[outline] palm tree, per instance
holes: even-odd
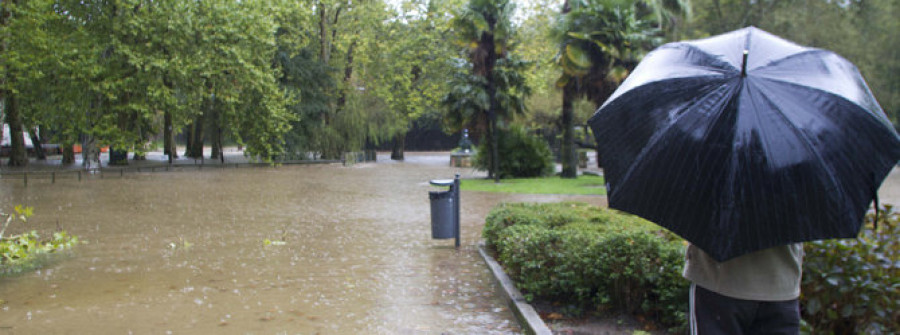
[[[563,165],[562,177],[575,178],[577,161],[573,132],[573,101],[584,96],[598,108],[614,91],[647,52],[662,43],[664,30],[678,22],[678,18],[690,16],[690,5],[688,0],[567,0],[562,11],[562,18],[554,33],[561,46],[555,60],[563,72],[556,85],[563,90],[562,118],[563,128],[563,144],[561,150]]]
[[[497,170],[499,163],[499,156],[496,136],[498,117],[507,117],[514,113],[524,112],[524,96],[530,92],[521,73],[528,65],[510,53],[514,46],[513,39],[514,31],[511,19],[515,6],[508,0],[471,0],[455,18],[452,23],[459,43],[465,49],[471,69],[467,75],[460,74],[454,78],[451,90],[444,98],[444,105],[450,110],[449,119],[456,122],[457,128],[465,123],[475,123],[478,128],[484,130],[491,149],[490,155],[489,176],[499,181]]]

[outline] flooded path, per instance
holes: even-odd
[[[28,228],[48,232],[59,226],[89,242],[42,269],[0,280],[0,334],[56,334],[61,333],[134,334],[503,334],[520,332],[519,326],[496,290],[489,271],[476,252],[483,220],[490,208],[501,201],[543,201],[578,200],[605,204],[604,197],[529,196],[462,192],[462,246],[457,252],[451,240],[430,240],[428,191],[439,189],[427,184],[430,179],[474,176],[473,170],[447,168],[447,154],[409,155],[406,162],[395,163],[379,156],[379,162],[346,167],[338,165],[294,166],[128,174],[115,178],[28,183],[0,180],[0,202],[7,211],[16,203],[36,208]]]

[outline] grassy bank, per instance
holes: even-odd
[[[499,184],[489,179],[469,179],[461,180],[461,189],[467,191],[495,192],[506,193],[537,194],[563,194],[586,195],[605,195],[604,178],[600,176],[584,175],[574,179],[564,179],[557,176],[540,178],[502,179]]]

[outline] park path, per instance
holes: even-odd
[[[451,240],[431,241],[427,191],[438,190],[426,181],[449,178],[458,172],[464,178],[484,177],[478,171],[448,167],[448,153],[407,153],[406,162],[395,162],[380,154],[378,162],[345,167],[341,164],[217,169],[183,169],[177,172],[133,172],[105,178],[87,174],[84,181],[35,179],[26,186],[17,179],[0,178],[0,203],[6,211],[16,203],[35,207],[35,214],[26,227],[12,227],[13,233],[32,228],[46,233],[60,226],[89,242],[63,257],[54,258],[43,269],[0,279],[0,333],[180,334],[445,334],[507,334],[521,331],[476,250],[484,218],[493,205],[506,201],[540,202],[570,200],[606,205],[605,197],[514,195],[468,192],[462,194],[462,247],[456,251]],[[883,203],[900,204],[900,174],[896,168],[878,191]],[[51,165],[30,167],[34,169],[58,169]],[[229,163],[241,159],[230,155]]]
[[[43,269],[0,280],[0,333],[184,334],[445,334],[507,334],[521,331],[477,251],[483,219],[492,206],[503,201],[544,201],[577,200],[603,204],[604,197],[509,195],[468,192],[462,194],[462,248],[454,249],[452,240],[430,240],[428,191],[436,190],[427,180],[449,178],[458,172],[465,178],[482,176],[471,169],[449,168],[448,153],[408,154],[405,162],[393,162],[380,155],[378,162],[345,167],[338,164],[131,173],[101,179],[91,175],[81,182],[71,179],[30,181],[27,187],[15,180],[0,180],[0,203],[34,206],[35,214],[27,228],[48,232],[60,226],[87,241],[67,256],[55,258]]]

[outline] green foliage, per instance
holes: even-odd
[[[286,158],[304,158],[311,154],[315,157],[336,158],[346,151],[356,151],[386,142],[405,133],[413,121],[426,115],[435,115],[454,63],[452,45],[446,42],[450,17],[441,14],[447,10],[448,3],[403,1],[400,8],[389,8],[385,2],[354,2],[338,0],[317,0],[309,17],[299,15],[307,21],[278,36],[279,51],[277,61],[284,74],[280,84],[296,98],[289,106],[289,111],[297,117],[285,138]],[[306,42],[301,48],[294,44],[297,39]]]
[[[22,120],[29,125],[50,129],[61,143],[70,144],[80,137],[98,144],[110,144],[120,149],[141,151],[143,143],[162,130],[159,120],[164,112],[173,118],[171,125],[175,131],[192,120],[203,116],[218,129],[210,137],[229,136],[246,147],[248,154],[268,158],[281,152],[281,139],[293,117],[285,108],[291,97],[278,86],[276,80],[278,69],[273,66],[276,30],[283,21],[302,22],[303,9],[283,0],[241,2],[227,1],[202,2],[125,0],[109,1],[40,0],[36,1],[18,1],[28,6],[16,6],[15,21],[0,23],[0,35],[8,36],[0,60],[17,61],[17,66],[0,66],[15,71],[4,74],[16,76],[15,98],[22,111]],[[282,29],[283,34],[295,34],[299,29]],[[19,66],[18,60],[29,59],[28,66]],[[293,40],[294,49],[303,45],[299,40]]]
[[[671,27],[680,12],[689,11],[689,5],[682,1],[610,0],[568,0],[552,33],[559,45],[554,61],[563,72],[555,85],[563,91],[562,113],[561,117],[563,138],[560,150],[563,177],[575,178],[577,174],[577,158],[575,154],[573,102],[579,98],[587,98],[597,108],[606,100],[637,65],[644,55],[663,41],[663,27]]]
[[[470,0],[463,8],[454,15],[453,26],[458,38],[457,43],[473,52],[472,59],[476,67],[483,65],[478,60],[484,60],[490,55],[473,55],[479,50],[488,45],[482,45],[484,36],[489,36],[496,45],[495,53],[501,57],[505,54],[515,35],[515,27],[512,23],[513,14],[515,10],[515,4],[507,0]]]
[[[515,48],[515,27],[512,22],[515,4],[507,0],[472,0],[455,14],[452,24],[456,37],[456,41],[466,55],[469,71],[464,75],[460,65],[452,81],[450,90],[441,101],[447,112],[446,125],[453,131],[464,127],[484,132],[491,159],[487,166],[488,175],[496,180],[500,179],[499,164],[500,155],[497,146],[498,123],[508,120],[517,113],[521,113],[525,110],[524,100],[530,93],[530,89],[526,84],[526,78],[523,74],[530,64],[510,52]]]
[[[541,127],[550,126],[558,117],[561,100],[560,94],[554,84],[559,75],[559,68],[550,62],[557,49],[557,44],[548,32],[548,27],[553,27],[559,18],[560,2],[550,0],[533,0],[518,3],[517,16],[523,18],[517,32],[521,42],[517,49],[517,53],[534,65],[530,70],[524,73],[528,86],[532,88],[532,94],[527,99],[528,113],[515,120],[533,129]]]
[[[644,231],[630,231],[626,230],[603,237],[601,242],[591,243],[587,252],[589,263],[581,265],[589,267],[589,277],[593,281],[600,281],[600,288],[594,298],[597,304],[608,305],[617,310],[623,310],[629,313],[640,313],[656,316],[663,325],[678,326],[684,321],[686,297],[685,293],[686,283],[681,276],[681,270],[683,266],[683,244],[669,242],[663,232],[656,236]]]
[[[496,247],[495,243],[499,238],[499,233],[507,228],[514,226],[536,225],[547,227],[557,227],[572,222],[585,220],[593,213],[589,211],[589,206],[582,203],[544,204],[502,203],[492,209],[485,219],[485,225],[482,233],[488,246]]]
[[[527,134],[523,127],[513,126],[506,130],[502,130],[497,133],[497,142],[499,159],[499,166],[496,172],[500,178],[531,177],[545,176],[553,173],[554,165],[549,147],[541,138]],[[484,170],[489,169],[492,154],[487,141],[481,141],[475,156],[473,164],[478,168]]]
[[[407,4],[415,6],[420,15],[401,15],[405,20],[397,20],[381,25],[376,37],[371,40],[371,49],[380,51],[377,55],[373,55],[372,61],[364,71],[368,85],[365,93],[375,96],[384,103],[384,115],[370,123],[369,132],[375,142],[383,142],[405,133],[411,123],[426,114],[438,114],[441,99],[447,90],[448,83],[446,76],[454,71],[454,46],[450,43],[446,43],[449,33],[447,29],[450,23],[449,17],[440,15],[442,11],[447,11],[447,4],[440,2],[421,3],[411,1]]]
[[[4,237],[5,230],[14,222],[26,223],[28,218],[32,215],[33,209],[29,207],[15,206],[14,213],[8,214],[0,212],[0,218],[6,217],[0,232],[0,273],[4,274],[25,271],[39,266],[38,260],[44,255],[64,250],[76,245],[79,241],[77,236],[70,235],[64,231],[53,232],[51,238],[42,240],[36,231],[32,230],[24,233]]]
[[[574,92],[576,96],[585,96],[598,107],[638,63],[644,55],[663,41],[661,27],[670,27],[672,22],[669,18],[680,17],[677,13],[690,12],[690,7],[679,2],[670,2],[677,5],[669,11],[655,1],[627,0],[574,0],[569,2],[569,11],[563,14],[551,33],[559,43],[559,49],[554,61],[564,71],[557,82],[557,86]]]
[[[676,331],[685,327],[688,283],[681,277],[683,262],[683,243],[675,236],[642,219],[612,211],[574,203],[555,204],[500,204],[488,214],[482,234],[488,246],[496,251],[498,259],[528,299],[564,301],[574,304],[581,310],[619,311],[645,315]],[[900,242],[895,238],[900,231],[900,214],[889,205],[880,210],[878,230],[867,229],[856,239],[831,240],[806,243],[802,286],[801,307],[805,333],[822,334],[886,334],[898,329],[900,314]]]
[[[858,238],[812,242],[805,245],[806,256],[804,263],[801,300],[804,319],[811,334],[886,334],[900,329],[900,242],[897,238],[900,233],[900,213],[894,211],[892,206],[888,205],[880,210],[878,230],[865,229]]]
[[[496,251],[498,259],[528,299],[538,299],[569,302],[582,310],[616,311],[644,315],[668,327],[684,328],[688,283],[681,276],[684,243],[671,234],[640,218],[583,204],[562,203],[558,204],[503,204],[495,207],[487,217],[483,233],[488,245]]]

